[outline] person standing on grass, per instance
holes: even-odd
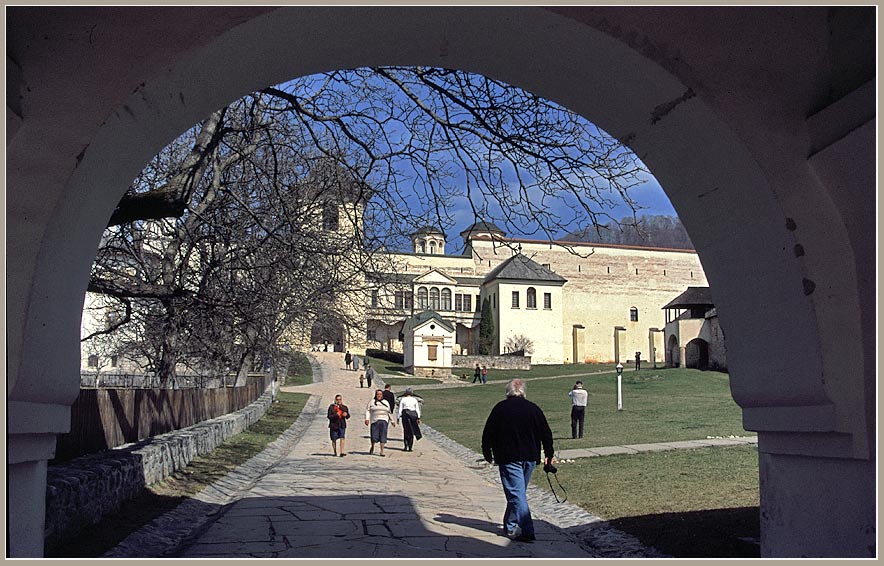
[[[422,436],[419,425],[421,421],[421,412],[419,399],[413,393],[412,388],[406,388],[404,394],[400,397],[397,422],[402,421],[404,439],[405,451],[412,451],[415,438],[421,440]]]
[[[345,354],[344,359],[347,371],[348,370],[352,369],[351,368],[352,357],[349,351],[348,350]]]
[[[346,456],[345,447],[345,437],[347,421],[350,417],[349,409],[342,401],[342,396],[339,394],[335,396],[334,403],[328,407],[327,417],[329,421],[329,428],[331,441],[333,449],[333,455],[342,457]],[[340,454],[338,453],[336,441],[340,439]]]
[[[392,410],[389,405],[389,403],[384,397],[382,390],[376,389],[374,398],[370,400],[365,412],[365,422],[366,426],[370,426],[370,434],[371,446],[368,454],[374,454],[375,444],[380,444],[379,456],[384,457],[384,448],[387,441],[388,424],[392,421]]]
[[[582,381],[577,380],[568,395],[571,401],[571,425],[572,439],[583,438],[585,414],[588,398],[588,392],[583,387]]]
[[[482,383],[485,384],[487,383],[487,377],[488,373],[487,366],[482,365],[481,377]]]
[[[480,366],[477,362],[474,373],[474,378],[472,382],[473,383],[480,382],[481,384],[482,371]]]
[[[486,422],[482,436],[482,451],[486,462],[497,464],[507,504],[503,519],[504,534],[510,539],[525,542],[533,542],[535,538],[534,526],[527,500],[527,490],[533,470],[540,461],[541,446],[548,464],[553,463],[554,450],[552,433],[544,414],[538,406],[525,398],[526,387],[523,380],[516,378],[506,384],[506,398],[494,406]]]

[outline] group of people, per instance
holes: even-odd
[[[384,449],[388,441],[388,429],[401,423],[403,430],[404,451],[412,451],[415,438],[419,440],[423,437],[420,429],[421,417],[420,398],[408,387],[400,397],[398,404],[389,384],[382,390],[378,388],[366,407],[364,421],[370,432],[370,444],[369,454],[374,454],[377,445],[379,456],[385,457]],[[343,404],[342,395],[338,394],[328,409],[327,415],[332,446],[334,456],[346,457],[345,445],[347,421],[350,417],[349,408]]]
[[[360,359],[359,355],[352,355],[348,350],[345,354],[344,358],[346,369],[354,371],[358,371],[360,366]],[[368,367],[368,356],[366,356],[364,360],[364,364]]]
[[[488,373],[487,366],[481,366],[477,363],[475,367],[474,374],[473,384],[478,382],[483,384],[487,383],[487,375]]]
[[[526,397],[526,383],[517,377],[506,384],[506,397],[492,408],[484,426],[481,443],[483,456],[487,462],[497,465],[507,505],[503,517],[502,534],[513,540],[528,542],[536,540],[534,525],[527,499],[527,489],[535,467],[542,462],[550,466],[555,462],[552,432],[543,411]],[[408,387],[397,403],[389,385],[377,390],[365,410],[365,425],[370,427],[371,455],[378,446],[378,455],[383,456],[388,437],[388,427],[403,424],[404,451],[412,451],[414,439],[421,439],[420,425],[421,417],[420,399]],[[340,395],[336,395],[334,403],[328,409],[330,435],[335,456],[345,456],[345,432],[350,414]],[[582,438],[588,394],[581,381],[577,381],[568,394],[572,405],[571,418],[572,438]],[[475,380],[486,383],[487,370],[482,370],[477,363]],[[394,408],[398,408],[394,422]]]

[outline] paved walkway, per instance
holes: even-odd
[[[368,454],[368,431],[362,414],[374,388],[354,389],[358,374],[345,370],[341,353],[312,353],[315,371],[322,380],[309,385],[282,389],[313,394],[297,422],[263,453],[180,508],[134,534],[105,557],[131,556],[330,558],[386,557],[479,558],[531,557],[535,558],[660,557],[660,553],[570,503],[558,504],[548,490],[529,488],[529,499],[535,519],[537,540],[533,543],[514,542],[498,534],[505,504],[496,469],[472,452],[429,427],[412,452],[403,452],[401,427],[392,428],[385,458]],[[324,412],[337,393],[342,393],[353,415],[349,422],[345,457],[333,457]],[[599,456],[616,447],[560,451],[560,458]],[[661,449],[654,444],[615,448],[629,452]],[[667,449],[694,447],[692,443],[667,443]],[[718,439],[697,442],[712,446]]]

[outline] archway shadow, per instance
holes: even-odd
[[[608,521],[610,526],[633,536],[646,545],[651,546],[663,553],[676,558],[760,558],[760,520],[758,507],[737,507],[689,512],[653,514],[621,518]]]
[[[230,505],[217,520],[190,538],[189,542],[167,557],[200,558],[523,558],[529,557],[587,558],[591,555],[569,540],[567,536],[547,523],[537,520],[538,540],[533,543],[512,541],[500,535],[500,526],[485,520],[458,516],[451,513],[438,513],[430,520],[420,517],[410,497],[377,492],[359,495],[262,497],[246,498]]]

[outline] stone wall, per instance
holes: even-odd
[[[48,467],[44,543],[47,552],[89,528],[106,515],[118,509],[125,501],[138,495],[144,487],[167,478],[174,472],[183,468],[196,457],[210,452],[227,439],[245,430],[263,416],[272,402],[272,394],[269,387],[258,399],[241,410],[182,429],[98,453],[80,457],[60,465]]]
[[[468,355],[466,356],[452,356],[452,363],[455,368],[469,368],[468,376],[472,379],[474,367],[477,363],[481,366],[487,366],[487,368],[521,370],[530,370],[532,357],[528,356],[502,356]]]

